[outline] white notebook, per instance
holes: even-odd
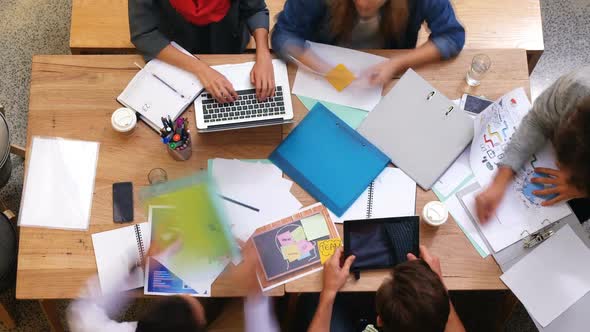
[[[144,283],[144,272],[142,268],[136,268],[127,281],[125,277],[134,265],[139,265],[143,260],[149,248],[151,235],[151,226],[148,222],[144,222],[108,231],[92,234],[92,238],[101,289],[103,293],[117,291],[121,291],[143,287]]]
[[[347,220],[374,219],[381,218],[411,216],[415,215],[416,183],[402,171],[398,168],[387,167],[383,171],[369,186],[340,218],[331,213],[332,220],[336,223],[341,223]]]
[[[199,80],[191,73],[179,68],[166,63],[157,59],[153,59],[146,64],[133,78],[128,84],[124,91],[117,97],[117,101],[138,113],[141,119],[157,131],[162,127],[161,118],[169,116],[174,120],[179,117],[182,113],[204,89]],[[187,55],[192,55],[181,47],[175,43],[170,44]],[[176,92],[151,74],[154,74],[168,84],[178,92]]]
[[[99,142],[71,140],[54,137],[41,137],[35,136],[32,141],[28,167],[23,191],[19,221],[19,226],[42,227],[75,230],[86,230],[89,224],[92,202],[99,147]]]

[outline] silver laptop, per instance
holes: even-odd
[[[195,107],[196,127],[199,132],[210,132],[282,124],[292,122],[293,118],[293,111],[286,63],[279,60],[273,60],[276,90],[274,96],[262,102],[257,101],[255,88],[250,82],[250,72],[255,62],[251,62],[231,65],[212,66],[213,68],[225,76],[232,84],[239,96],[236,101],[229,103],[218,103],[211,94],[204,92],[194,102]]]
[[[401,169],[419,184],[423,189],[428,190],[454,161],[471,141],[473,137],[473,120],[455,104],[433,87],[415,72],[409,69],[391,90],[369,114],[357,130],[360,133],[387,155],[397,167]]]

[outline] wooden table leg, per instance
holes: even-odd
[[[4,306],[0,302],[0,323],[4,324],[5,327],[9,329],[13,329],[17,327],[13,319]]]
[[[40,305],[43,311],[48,322],[52,332],[64,332],[63,326],[62,326],[60,318],[58,314],[56,306],[56,302],[52,300],[39,300]]]
[[[538,62],[543,52],[542,50],[527,50],[527,59],[529,72],[529,76],[531,74]]]

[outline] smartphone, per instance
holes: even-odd
[[[488,106],[494,102],[483,98],[467,94],[463,94],[461,100],[460,107],[465,111],[471,114],[476,115],[480,113],[488,107]]]
[[[112,187],[113,189],[113,219],[115,223],[131,222],[134,218],[133,195],[133,187],[131,182],[120,182],[118,183],[114,183]]]

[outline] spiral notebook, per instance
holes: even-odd
[[[387,167],[383,171],[367,188],[354,203],[340,218],[332,214],[332,220],[336,223],[342,223],[346,220],[371,219],[396,217],[411,216],[415,216],[416,194],[416,182],[398,168]]]
[[[99,233],[92,234],[92,238],[101,289],[103,293],[115,291],[120,291],[142,287],[144,284],[144,272],[142,268],[135,269],[127,281],[125,277],[129,272],[133,266],[139,266],[144,259],[150,244],[151,228],[148,222],[142,223],[116,229]],[[125,286],[120,282],[125,281]]]

